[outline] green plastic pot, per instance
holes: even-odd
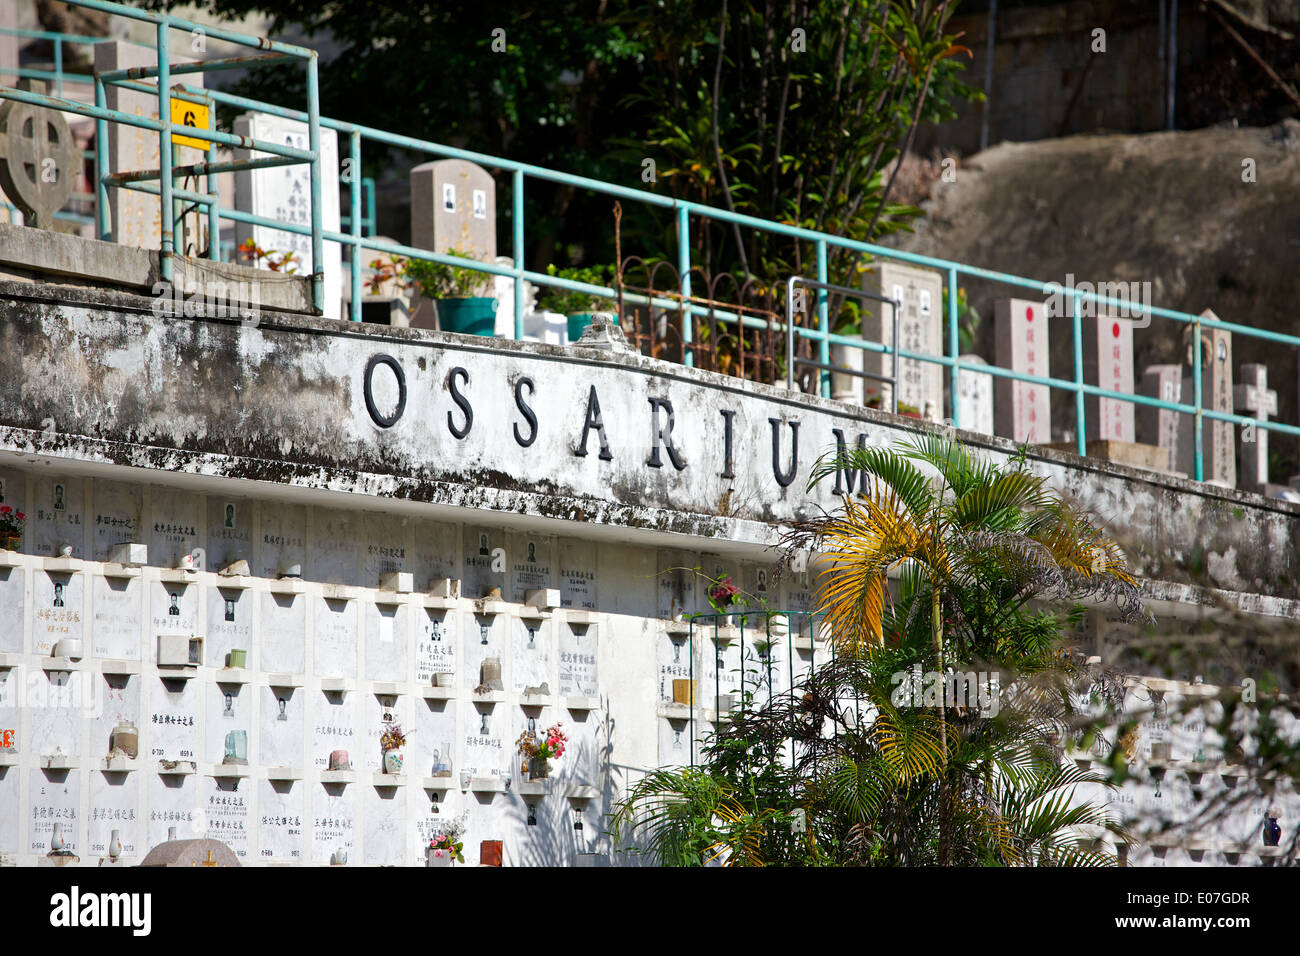
[[[572,314],[567,317],[568,341],[571,343],[577,342],[580,338],[584,329],[592,323],[595,313],[581,313],[579,314]]]
[[[492,337],[495,329],[496,299],[491,297],[457,297],[437,300],[439,323],[441,331]]]

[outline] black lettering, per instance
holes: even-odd
[[[596,429],[600,444],[599,460],[611,461],[613,457],[609,450],[596,390],[593,384],[590,388],[585,422],[580,443],[574,454],[578,457],[585,457],[587,453],[587,442],[590,431]]]
[[[724,470],[719,477],[725,479],[735,479],[733,468],[733,421],[735,414],[735,410],[725,409],[720,411],[725,420],[724,429]]]
[[[465,368],[457,366],[451,369],[448,376],[448,387],[454,402],[462,411],[464,415],[464,423],[463,428],[457,428],[453,419],[453,413],[449,410],[447,414],[448,427],[453,436],[461,440],[467,437],[472,427],[474,417],[472,408],[468,400],[460,390],[456,381],[458,377],[463,378],[465,384],[469,384],[469,374]]]
[[[843,469],[837,468],[835,485],[832,493],[838,496],[847,494],[852,495],[859,478],[863,479],[858,489],[860,494],[865,494],[866,479],[858,469],[848,468]],[[836,439],[837,449],[837,457],[842,460],[847,457],[848,451],[845,437],[843,431],[837,428],[832,430]],[[866,436],[860,433],[857,439],[857,450],[866,451]],[[843,487],[847,490],[842,490],[842,477]]]
[[[530,396],[535,393],[535,386],[533,381],[526,377],[521,377],[515,381],[514,392],[516,405],[530,427],[530,431],[527,438],[522,436],[517,423],[513,425],[514,438],[521,447],[528,447],[532,445],[537,437],[538,423],[536,415],[524,400],[523,390],[526,385]]]
[[[674,446],[671,437],[675,419],[672,404],[668,399],[649,397],[652,413],[652,450],[646,464],[659,469],[662,465],[660,453],[661,443],[675,469],[681,471],[687,466]],[[659,413],[661,408],[666,412],[667,418],[666,427],[660,423]]]
[[[385,354],[377,354],[368,359],[363,378],[363,395],[368,412],[375,424],[382,428],[389,428],[399,420],[404,411],[407,394],[406,384],[403,371],[400,365],[392,356]],[[398,384],[399,392],[397,405],[392,414],[386,416],[379,411],[375,403],[372,391],[372,378],[375,367],[381,364],[385,365],[393,371]]]
[[[778,485],[784,488],[792,483],[797,473],[798,467],[798,434],[799,422],[795,421],[789,422],[792,435],[792,449],[789,469],[783,473],[780,466],[780,419],[770,418],[772,437],[772,463],[773,473]]]

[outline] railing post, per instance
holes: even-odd
[[[220,249],[220,219],[219,196],[219,183],[216,175],[208,172],[205,181],[208,193],[214,196],[214,201],[208,206],[208,219],[209,239],[208,258],[213,261],[219,261],[221,256]],[[217,162],[217,148],[215,143],[209,143],[206,152],[207,161],[211,164]]]
[[[522,169],[516,169],[513,173],[512,204],[512,244],[515,272],[513,284],[514,339],[518,341],[524,338],[524,265],[525,243],[524,200],[524,175]]]
[[[689,212],[685,206],[678,206],[678,267],[683,310],[683,326],[682,330],[683,352],[683,361],[686,366],[694,366],[694,357],[692,348],[693,338],[693,315],[690,302],[691,292],[690,270],[691,266],[689,244],[690,240],[689,225]]]
[[[96,202],[97,238],[102,241],[116,240],[111,234],[111,223],[108,187],[103,178],[109,174],[108,129],[108,122],[100,117],[96,119],[96,180],[95,187]],[[97,75],[94,80],[95,86],[95,105],[100,108],[106,108],[106,95],[103,81]]]
[[[362,250],[359,244],[361,232],[361,137],[359,129],[353,128],[349,134],[350,230],[353,238],[351,249],[350,272],[350,282],[351,320],[358,322],[362,320],[362,284],[361,280],[362,260]]]
[[[56,94],[59,98],[63,98],[63,63],[62,36],[56,35],[54,39],[53,48],[53,54],[56,83]]]
[[[1085,397],[1081,387],[1083,383],[1083,361],[1080,293],[1072,290],[1073,363],[1074,361],[1075,403],[1077,434],[1077,453],[1082,457],[1086,457],[1085,410]],[[1049,420],[1049,431],[1045,441],[1051,441]]]
[[[172,149],[172,134],[170,128],[170,76],[168,24],[164,19],[157,23],[157,48],[159,117],[163,124],[160,134],[159,154],[160,160],[160,269],[162,281],[169,283],[173,280],[174,230],[173,188],[172,171],[174,167]]]
[[[1202,364],[1201,351],[1202,335],[1200,318],[1198,315],[1192,325],[1193,368],[1194,424],[1194,479],[1199,482],[1204,480],[1203,454],[1203,415]]]
[[[819,337],[819,361],[825,366],[829,366],[831,359],[830,343],[827,337],[830,331],[829,320],[829,304],[826,289],[819,289],[817,302]],[[828,269],[827,246],[825,239],[818,239],[816,246],[816,258],[817,278],[820,283],[828,283]],[[819,371],[822,397],[830,398],[830,373],[824,368]],[[896,342],[894,348],[899,347]]]
[[[950,356],[952,360],[950,393],[951,421],[954,428],[961,427],[959,400],[960,376],[959,355],[960,351],[959,338],[958,290],[956,268],[950,267],[947,271],[949,337],[950,341]]]
[[[312,260],[312,304],[314,309],[323,314],[325,310],[323,277],[324,257],[322,230],[322,175],[319,104],[318,65],[317,55],[314,50],[306,65],[307,76],[309,147],[314,155],[310,165]]]

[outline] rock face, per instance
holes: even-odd
[[[1119,281],[1150,283],[1151,305],[1197,314],[1210,307],[1223,320],[1293,334],[1300,330],[1293,305],[1300,296],[1300,203],[1300,122],[1291,118],[1269,128],[1219,128],[1138,135],[1086,135],[1027,143],[1002,143],[964,161],[953,183],[937,182],[914,234],[896,234],[889,242],[907,250],[1063,285],[1071,274],[1076,284]],[[1156,317],[1149,328],[1135,330],[1135,370],[1139,376],[1147,365],[1179,362],[1185,356],[1177,323]],[[1296,381],[1297,350],[1239,336],[1233,336],[1234,362],[1268,364],[1270,382]],[[960,278],[982,320],[975,351],[992,359],[993,300],[1024,294],[1012,287]],[[1068,318],[1053,338],[1052,375],[1072,379]],[[1053,415],[1057,431],[1073,427],[1072,395],[1053,391]],[[1297,390],[1279,387],[1279,418],[1297,422]],[[1279,437],[1274,446],[1295,474],[1298,459],[1295,442]]]
[[[212,839],[169,840],[151,849],[140,865],[144,867],[181,867],[200,866],[239,867],[240,863],[235,853],[223,842]]]

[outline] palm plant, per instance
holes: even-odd
[[[618,820],[650,831],[652,853],[681,844],[693,803],[683,785],[723,795],[724,815],[710,809],[710,855],[734,863],[854,864],[1085,865],[1112,861],[1094,847],[1102,832],[1118,832],[1100,807],[1076,800],[1080,785],[1109,785],[1105,778],[1062,763],[1061,740],[1080,723],[1072,692],[1080,668],[1062,644],[1060,615],[1030,608],[1031,599],[1054,600],[1090,593],[1114,594],[1128,614],[1141,614],[1138,586],[1117,547],[1087,517],[1073,511],[1024,467],[1023,456],[1006,467],[976,461],[957,443],[931,433],[895,451],[867,448],[820,461],[811,481],[853,468],[863,479],[859,496],[791,536],[791,547],[818,550],[824,558],[821,609],[837,657],[811,674],[797,690],[741,715],[717,734],[705,752],[707,765],[684,779],[670,770],[631,790]],[[1011,671],[996,689],[999,707],[992,714],[945,699],[919,701],[899,692],[912,669],[943,675],[977,663]],[[668,801],[673,814],[641,813]],[[796,813],[806,826],[799,835],[789,830]],[[1103,696],[1118,699],[1115,688],[1103,688]]]

